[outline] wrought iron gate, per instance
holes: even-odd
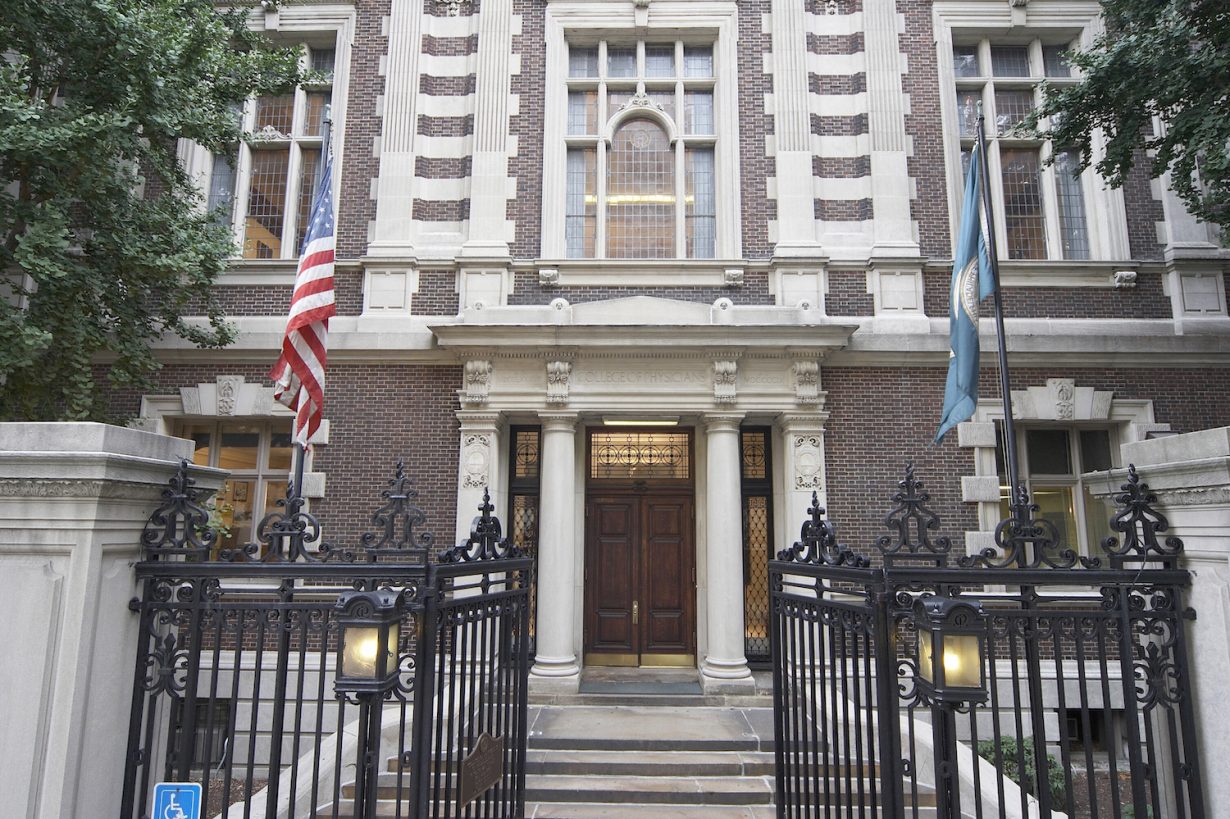
[[[257,542],[235,551],[218,551],[186,461],[164,493],[165,504],[151,517],[143,538],[147,558],[135,568],[143,589],[132,605],[140,624],[121,819],[148,818],[150,790],[157,780],[201,783],[205,817],[371,817],[521,817],[524,811],[529,616],[528,585],[533,563],[507,544],[486,494],[469,539],[429,560],[433,537],[418,529],[426,520],[401,463],[382,494],[384,503],[372,516],[373,527],[352,550],[320,542],[320,527],[293,492],[257,527]],[[390,672],[382,690],[348,690],[339,683],[339,642],[353,612],[338,607],[344,592],[380,592],[400,608],[389,642]]]
[[[1060,544],[1054,527],[1021,495],[1016,514],[998,525],[995,547],[971,556],[955,555],[950,539],[938,535],[940,519],[927,508],[929,496],[908,466],[872,561],[839,543],[815,496],[799,542],[770,563],[778,813],[780,817],[937,815],[941,817],[1070,816],[1199,819],[1205,815],[1192,705],[1185,621],[1195,616],[1183,602],[1190,575],[1178,566],[1182,542],[1159,536],[1169,525],[1151,506],[1157,500],[1131,468],[1107,537],[1098,557],[1082,557]],[[976,639],[977,654],[943,649],[945,636]],[[950,624],[928,616],[940,610],[962,611]]]

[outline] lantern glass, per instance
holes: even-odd
[[[981,671],[982,660],[978,636],[968,634],[949,634],[943,636],[943,684],[948,687],[980,688],[982,684]]]
[[[382,675],[383,669],[380,661],[382,650],[387,657],[389,628],[375,625],[346,625],[343,630],[342,676],[352,679],[378,680]]]
[[[921,628],[918,632],[918,671],[921,677],[931,684],[935,685],[933,639],[932,632]]]

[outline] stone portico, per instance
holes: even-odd
[[[712,306],[643,296],[571,305],[559,298],[547,306],[490,308],[464,311],[458,322],[431,327],[442,350],[452,351],[465,366],[459,420],[458,532],[462,534],[488,485],[497,508],[506,508],[510,425],[538,424],[542,431],[538,558],[537,661],[532,674],[537,685],[575,690],[584,660],[586,506],[589,432],[615,423],[657,425],[690,433],[694,562],[695,660],[708,690],[752,685],[744,648],[740,425],[771,426],[774,518],[787,522],[808,506],[813,490],[824,494],[824,395],[819,366],[827,353],[844,347],[855,327],[830,323],[808,307],[739,307],[722,298]],[[790,527],[778,526],[774,550],[786,544]]]

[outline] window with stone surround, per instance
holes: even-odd
[[[184,422],[177,434],[195,443],[193,459],[194,464],[229,470],[230,476],[212,500],[212,524],[219,528],[220,535],[215,545],[216,550],[237,549],[254,540],[255,527],[264,516],[275,508],[277,500],[285,497],[289,473],[292,465],[291,421],[279,419],[269,421],[247,420],[204,422]]]
[[[979,103],[984,116],[993,189],[997,192],[997,221],[1002,233],[1002,256],[1011,259],[1089,259],[1091,254],[1084,179],[1073,174],[1078,164],[1078,154],[1020,136],[1013,131],[1041,101],[1041,81],[1056,85],[1076,81],[1066,56],[1072,42],[1048,42],[1036,37],[1023,42],[1004,42],[981,39],[965,41],[954,37],[953,68],[963,172],[976,138]],[[1053,153],[1055,163],[1047,167],[1045,160]]]
[[[570,2],[549,3],[545,14],[546,88],[544,112],[542,258],[558,261],[562,284],[574,274],[626,283],[628,275],[651,275],[647,260],[674,260],[680,264],[653,266],[655,280],[722,281],[720,261],[710,266],[686,262],[739,259],[742,251],[739,225],[738,8],[728,0],[700,0],[658,7]],[[595,261],[628,263],[599,267]]]
[[[595,44],[569,43],[566,141],[567,172],[565,225],[566,255],[570,258],[714,258],[716,251],[714,56],[712,45],[692,45],[680,40],[621,42],[602,40]]]
[[[1088,46],[1102,29],[1099,5],[1091,0],[1070,0],[1064,3],[1009,4],[998,0],[936,0],[932,7],[935,33],[949,194],[950,222],[955,237],[968,158],[976,137],[978,104],[984,113],[997,244],[1008,278],[1058,262],[1066,271],[1082,271],[1109,283],[1105,270],[1092,263],[1131,259],[1123,194],[1106,186],[1091,169],[1075,177],[1078,156],[1075,152],[1016,132],[1014,128],[1040,103],[1043,83],[1053,86],[1080,81],[1075,69],[1066,61],[1067,52]],[[1092,161],[1100,160],[1104,146],[1092,145]]]
[[[240,145],[235,155],[213,155],[210,169],[207,208],[234,226],[243,259],[269,259],[296,258],[309,222],[308,214],[319,183],[321,156],[328,119],[335,119],[333,106],[336,47],[331,40],[322,40],[319,44],[302,45],[302,67],[310,71],[310,81],[287,95],[259,97],[249,101],[238,114],[251,140]],[[337,131],[338,123],[334,120],[331,131]]]
[[[1095,497],[1082,474],[1092,472],[1104,472],[1116,466],[1117,430],[1113,427],[1043,426],[1026,426],[1016,428],[1018,461],[1023,485],[1029,490],[1032,502],[1039,506],[1039,515],[1054,524],[1060,536],[1059,548],[1072,548],[1082,554],[1090,554],[1098,542],[1110,534],[1108,522],[1114,510],[1107,500]],[[997,423],[996,471],[1000,479],[1000,509],[1003,519],[1009,516],[1009,485],[1006,466],[1005,439],[1002,423]]]

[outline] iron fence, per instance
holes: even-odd
[[[1098,556],[1082,557],[1058,542],[1054,529],[1023,496],[996,531],[996,546],[973,555],[956,555],[913,470],[908,467],[871,559],[842,545],[815,496],[799,542],[770,563],[778,816],[1115,817],[1186,819],[1205,816],[1195,738],[1185,622],[1195,615],[1183,602],[1190,575],[1178,566],[1183,543],[1161,535],[1169,524],[1152,506],[1156,501],[1132,467],[1116,501],[1119,506]],[[942,633],[921,614],[920,603],[949,603],[966,611],[959,630],[974,636],[979,649],[970,667],[957,651],[940,654]]]
[[[147,558],[135,567],[142,595],[131,603],[140,620],[121,818],[148,817],[151,788],[156,781],[200,782],[204,817],[414,817],[523,816],[527,713],[528,583],[533,563],[507,544],[486,496],[468,539],[431,560],[433,537],[419,530],[425,520],[401,463],[382,494],[383,505],[372,515],[373,529],[351,550],[320,542],[320,527],[290,487],[287,499],[257,527],[257,542],[231,552],[219,551],[186,461],[164,493],[165,504],[151,517],[143,538]],[[390,591],[402,611],[391,642],[391,680],[380,692],[357,693],[337,685],[339,648],[344,627],[337,603],[345,591]]]

